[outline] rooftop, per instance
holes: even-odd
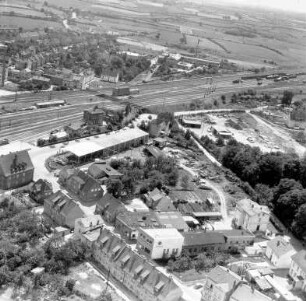
[[[245,284],[240,284],[236,290],[235,290],[230,299],[232,301],[271,301],[272,299],[256,290]]]
[[[306,250],[302,250],[292,256],[291,258],[293,262],[294,261],[306,274]]]
[[[177,229],[173,228],[162,228],[158,229],[142,229],[140,230],[149,236],[153,239],[164,238],[162,239],[167,239],[167,238],[171,239],[175,238],[182,239],[183,237],[182,235]]]
[[[242,236],[255,237],[252,233],[246,230],[230,229],[232,230],[223,230],[217,231],[223,234],[224,236],[229,237],[237,237]]]
[[[191,232],[193,231],[189,232],[182,233],[185,239],[184,242],[184,246],[189,247],[187,246],[204,245],[219,244],[223,244],[225,243],[225,239],[223,234],[222,233],[214,232]]]
[[[259,205],[259,204],[249,199],[242,199],[237,203],[237,207],[246,212],[247,214],[251,216],[261,213],[270,214],[270,211],[268,207],[263,205]]]
[[[69,146],[69,145],[64,148],[65,151],[69,151],[79,157],[85,156],[117,145],[123,144],[132,140],[144,137],[149,134],[143,131],[138,128],[124,128],[124,129],[110,133],[111,134],[105,134],[101,135],[93,141],[81,140],[77,145]]]
[[[236,283],[242,279],[239,276],[228,269],[224,267],[220,266],[217,266],[209,272],[207,276],[207,277],[218,285],[227,285],[228,290],[230,290],[234,285]]]
[[[273,239],[267,242],[267,247],[270,247],[275,254],[279,257],[290,252],[294,251],[294,250],[291,244],[284,239],[283,237],[279,236],[278,236]]]
[[[189,228],[179,211],[174,211],[172,212],[156,212],[156,216],[158,221],[163,225],[164,225],[169,228],[175,228],[179,230],[182,230],[187,231]]]
[[[93,227],[91,226],[101,225],[103,224],[103,220],[101,216],[99,215],[92,215],[84,218],[80,218],[76,220],[76,223],[78,223],[84,227],[84,228]]]
[[[160,228],[161,227],[161,223],[156,219],[154,212],[133,212],[128,211],[118,214],[117,219],[118,220],[125,224],[129,227],[134,228],[144,227],[148,227],[153,228],[151,227],[156,227]]]
[[[34,146],[27,143],[19,141],[14,141],[16,142],[11,142],[8,144],[0,146],[0,156],[19,151],[27,150],[31,150],[33,147]]]

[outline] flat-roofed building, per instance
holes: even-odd
[[[156,215],[158,222],[166,227],[170,228],[174,228],[181,232],[185,232],[189,230],[189,228],[185,221],[184,220],[180,212],[176,211],[168,211],[166,212],[156,212]]]
[[[95,142],[89,141],[80,141],[77,146],[69,146],[65,147],[65,151],[71,152],[72,156],[72,160],[78,163],[86,162],[98,157],[106,157],[113,154],[123,151],[131,147],[136,147],[142,144],[145,144],[148,140],[148,133],[143,131],[138,128],[125,128],[118,131],[112,132],[107,134],[99,135],[99,137],[95,139]]]
[[[138,237],[137,242],[137,249],[145,254],[152,259],[165,259],[173,257],[179,257],[181,254],[184,241],[184,237],[174,228],[150,229],[146,229],[140,228]]]
[[[234,229],[232,230],[225,230],[215,231],[221,233],[225,237],[226,249],[231,250],[235,249],[239,250],[243,249],[247,246],[253,245],[256,236],[249,231],[245,230]]]

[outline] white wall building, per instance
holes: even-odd
[[[267,242],[267,246],[265,254],[272,264],[278,268],[289,268],[291,263],[291,256],[295,254],[296,253],[291,244],[284,239],[283,237],[279,236],[278,236],[273,239],[272,240]]]
[[[305,293],[306,291],[306,250],[302,250],[292,256],[291,259],[291,264],[289,272],[289,274],[293,280],[293,287],[297,289],[302,289]]]
[[[137,242],[137,248],[142,251],[146,254],[152,259],[156,259],[169,258],[172,256],[178,257],[181,254],[184,241],[184,237],[179,233],[177,229],[173,228],[145,229],[140,228],[138,237]]]
[[[270,215],[270,211],[267,206],[260,205],[257,203],[249,199],[243,199],[238,202],[236,206],[236,210],[234,219],[237,226],[252,232],[259,231],[266,231],[269,221]]]

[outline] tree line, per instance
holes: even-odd
[[[295,154],[287,154],[279,152],[263,153],[258,147],[254,147],[240,143],[233,139],[229,140],[226,146],[222,138],[218,139],[216,142],[205,136],[200,139],[202,145],[209,151],[227,168],[236,174],[245,183],[244,187],[247,193],[251,195],[258,203],[268,205],[278,218],[299,237],[302,238],[306,233],[306,157],[300,158]]]

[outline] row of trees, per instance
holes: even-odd
[[[164,184],[172,186],[176,185],[179,177],[179,173],[174,159],[166,157],[160,157],[156,158],[150,157],[143,163],[139,160],[134,160],[130,162],[125,160],[112,160],[110,164],[115,169],[123,174],[122,180],[109,180],[107,184],[107,190],[116,197],[131,196],[138,190],[137,192],[144,193],[157,187],[160,189]]]
[[[233,139],[228,142],[224,147],[224,142],[219,139],[216,143],[207,137],[202,137],[201,140],[203,146],[211,152],[221,161],[224,166],[232,171],[243,181],[250,185],[245,185],[249,190],[258,202],[269,206],[286,226],[292,229],[297,236],[303,237],[306,233],[306,157],[300,159],[296,154],[285,154],[280,152],[272,153],[262,153],[258,147],[253,147],[239,143]]]
[[[69,267],[85,260],[89,254],[86,247],[79,241],[71,240],[66,243],[55,238],[49,238],[45,244],[42,243],[42,238],[46,236],[50,231],[50,227],[42,221],[40,216],[28,209],[19,209],[7,200],[1,201],[0,222],[0,287],[9,284],[14,286],[15,291],[24,292],[24,298],[33,300],[42,289],[47,289],[51,296],[68,295],[72,292],[74,285],[74,281],[70,280],[64,281],[61,275],[67,275]],[[37,267],[44,267],[44,273],[35,274],[31,273],[31,270]]]

